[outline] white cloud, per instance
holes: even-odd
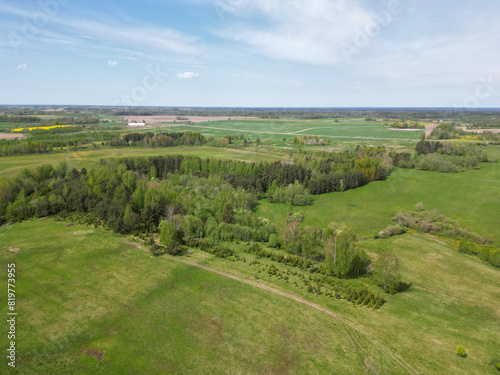
[[[113,61],[109,60],[108,63],[108,65],[112,67],[116,67],[118,63],[117,61]]]
[[[25,63],[23,64],[21,64],[16,67],[19,69],[27,69],[27,64]]]
[[[168,56],[172,59],[178,57],[187,57],[191,58],[200,54],[204,50],[198,42],[198,38],[168,27],[154,25],[143,22],[139,23],[135,20],[129,20],[125,23],[121,20],[112,19],[90,12],[82,12],[84,16],[74,17],[55,17],[50,19],[50,24],[46,27],[37,28],[35,35],[31,38],[24,38],[27,42],[21,43],[20,47],[45,48],[44,44],[71,44],[72,48],[87,53],[96,50],[117,51],[141,57],[163,57]],[[8,6],[0,4],[0,14],[14,15],[30,19],[33,17],[33,12],[16,6]],[[22,29],[14,26],[11,33],[18,38],[24,37]],[[9,46],[9,41],[0,40],[0,46],[5,45]]]
[[[373,21],[373,13],[361,7],[358,2],[342,0],[239,0],[238,6],[226,9],[239,17],[237,21],[216,34],[250,46],[260,52],[275,58],[284,59],[322,65],[333,65],[345,60],[343,46],[347,43],[352,43],[358,33]]]
[[[183,73],[179,73],[175,76],[180,79],[190,79],[195,78],[199,76],[199,73],[189,72],[185,72]]]

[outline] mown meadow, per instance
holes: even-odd
[[[176,262],[166,257],[153,257],[132,239],[88,226],[69,226],[49,219],[29,221],[2,227],[0,231],[2,265],[15,261],[17,265],[18,355],[18,374],[42,373],[69,374],[218,373],[222,374],[265,373],[353,373],[414,374],[418,373],[475,374],[496,373],[487,363],[497,355],[500,329],[498,303],[500,284],[498,270],[433,239],[414,234],[358,243],[373,255],[389,251],[397,253],[403,265],[403,277],[414,285],[407,292],[387,297],[387,303],[378,310],[355,306],[347,301],[327,298],[323,295],[311,295],[289,283],[268,276],[257,267],[226,259],[220,259],[194,249],[180,259],[206,265],[292,294],[325,307],[337,315],[332,316],[307,305],[211,272]],[[466,346],[468,358],[460,358],[454,352],[457,345]],[[244,254],[236,248],[236,255],[253,260],[255,255]],[[6,335],[4,324],[1,334]]]
[[[442,214],[459,221],[461,225],[483,235],[491,236],[496,242],[500,242],[500,184],[500,165],[495,162],[481,164],[481,169],[458,173],[444,173],[396,168],[387,180],[375,182],[357,189],[344,192],[337,192],[315,196],[310,206],[293,207],[283,204],[269,203],[266,198],[260,200],[256,211],[258,215],[266,217],[274,221],[281,221],[292,211],[300,211],[304,216],[304,225],[313,225],[326,226],[331,222],[344,223],[353,228],[359,236],[370,237],[387,226],[396,212],[414,210],[416,204],[421,202],[427,210],[436,209]]]

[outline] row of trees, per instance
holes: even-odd
[[[202,145],[206,143],[205,137],[198,132],[185,131],[187,132],[171,133],[150,133],[152,132],[144,133],[129,133],[124,136],[122,142],[115,142],[114,146],[134,146],[157,147],[169,147],[181,145]]]

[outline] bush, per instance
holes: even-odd
[[[151,252],[154,256],[158,256],[163,255],[167,252],[167,249],[163,246],[159,245],[155,243],[151,246]]]
[[[467,357],[466,350],[463,346],[459,345],[456,350],[457,355],[463,358]]]
[[[281,246],[280,240],[276,234],[271,234],[269,237],[269,244],[268,242],[269,247],[274,248],[280,248]]]
[[[385,230],[378,233],[378,237],[385,238],[391,237],[395,235],[398,235],[406,233],[407,231],[405,227],[400,225],[388,225]]]

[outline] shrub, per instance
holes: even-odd
[[[463,358],[467,357],[466,350],[463,346],[459,345],[456,350],[457,355]]]
[[[151,246],[151,253],[155,256],[159,256],[164,254],[168,251],[167,250],[164,246],[159,245],[155,243]]]
[[[269,244],[268,242],[269,247],[274,248],[280,248],[281,244],[280,245],[280,241],[277,235],[275,234],[271,234],[269,237]]]
[[[388,225],[385,230],[380,232],[377,237],[387,238],[396,235],[404,234],[407,231],[405,227],[400,225]]]

